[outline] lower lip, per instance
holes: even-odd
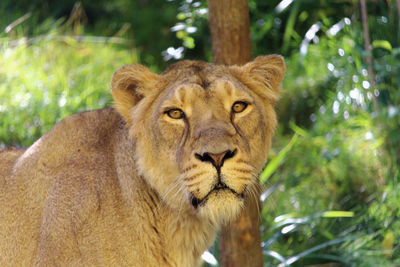
[[[197,199],[198,198],[193,198],[191,203],[194,208],[196,209],[203,203],[207,200],[210,194],[214,192],[217,193],[220,191],[229,191],[233,194],[242,199],[244,199],[244,194],[239,194],[235,192],[229,188],[227,187],[223,187],[225,188],[215,188],[208,193],[206,197],[201,200]]]

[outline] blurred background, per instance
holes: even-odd
[[[363,0],[249,0],[252,39],[254,55],[276,53],[285,56],[288,70],[283,83],[283,95],[277,106],[280,124],[273,141],[269,162],[261,177],[264,190],[262,197],[262,243],[266,266],[400,266],[400,68],[400,0],[367,0],[364,16],[361,8]],[[111,105],[110,80],[113,73],[119,66],[132,63],[144,64],[159,73],[167,66],[179,59],[198,59],[211,61],[211,42],[207,19],[208,14],[207,1],[191,0],[87,0],[79,2],[72,0],[57,1],[45,0],[0,0],[0,148],[8,146],[29,146],[56,123],[71,114],[81,111],[100,108]],[[212,248],[205,258],[208,266],[216,265],[217,249]]]

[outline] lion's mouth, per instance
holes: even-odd
[[[225,184],[221,182],[218,182],[214,187],[213,189],[209,191],[205,197],[201,199],[196,198],[193,194],[192,196],[191,203],[194,208],[196,209],[200,206],[205,204],[208,198],[212,193],[220,191],[229,191],[235,195],[237,197],[243,199],[244,197],[244,193],[242,193],[240,194],[233,189],[229,187]]]

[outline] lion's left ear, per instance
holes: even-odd
[[[114,101],[115,108],[124,118],[127,123],[131,124],[131,109],[146,96],[160,86],[161,76],[152,72],[146,67],[139,65],[127,65],[117,70],[112,77],[111,87],[112,91],[111,91]]]
[[[279,85],[281,84],[286,69],[283,57],[278,55],[270,55],[266,56],[260,56],[248,63],[244,65],[236,68],[234,72],[239,74],[239,79],[247,86],[252,90],[268,99],[270,101],[274,102],[278,100],[280,94]]]

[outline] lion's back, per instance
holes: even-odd
[[[5,177],[10,176],[14,165],[16,161],[25,151],[25,149],[18,149],[14,147],[10,147],[3,150],[0,150],[0,187],[3,187],[5,182]]]
[[[20,149],[12,147],[0,150],[0,184],[9,179],[14,173],[24,171],[22,172],[27,173],[44,168],[56,170],[65,165],[67,159],[85,157],[85,154],[95,151],[98,152],[106,149],[107,143],[113,133],[113,129],[121,119],[113,109],[108,108],[100,110],[90,111],[75,114],[66,118],[52,128],[48,133],[44,135],[31,146],[24,149]]]

